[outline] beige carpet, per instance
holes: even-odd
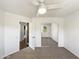
[[[64,48],[60,48],[58,47],[56,42],[49,38],[42,38],[42,47],[38,47],[34,49],[36,50],[32,50],[31,48],[26,48],[16,53],[6,57],[6,58],[3,59],[79,59],[79,58],[78,58],[71,53],[65,49]]]

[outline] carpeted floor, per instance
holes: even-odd
[[[36,50],[32,50],[31,48],[26,48],[16,53],[6,57],[6,58],[3,59],[79,59],[79,58],[78,58],[71,53],[65,49],[64,48],[60,48],[56,45],[58,44],[50,38],[42,38],[42,47],[38,47],[34,49]]]

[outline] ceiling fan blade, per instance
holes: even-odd
[[[40,4],[38,0],[33,0],[32,3],[34,5],[38,6]]]
[[[39,0],[39,2],[43,3],[44,2],[46,1],[44,0]]]
[[[51,4],[53,5],[46,5],[47,7],[47,9],[57,9],[61,8],[60,5],[56,4]]]

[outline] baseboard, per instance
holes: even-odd
[[[79,58],[79,55],[78,55],[66,47],[63,47],[66,49],[74,55]]]
[[[30,47],[32,50],[35,50],[35,46],[34,48]]]
[[[0,59],[3,59],[7,56],[3,55],[5,56],[0,57]]]
[[[58,47],[64,47],[64,45],[63,44],[59,44],[58,42]]]
[[[3,59],[5,57],[0,57],[0,59]]]

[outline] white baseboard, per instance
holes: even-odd
[[[66,47],[63,47],[72,53],[74,55],[79,58],[79,55],[75,53]]]
[[[5,56],[6,58],[5,54],[4,56],[0,57],[0,59],[4,59]]]

